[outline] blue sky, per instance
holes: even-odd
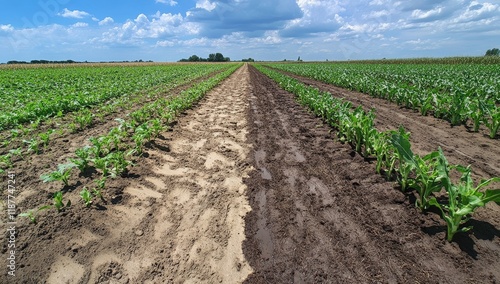
[[[0,0],[0,62],[11,60],[30,60],[34,59],[92,61],[133,60],[175,61],[195,54],[205,58],[210,53],[220,52],[234,60],[251,57],[258,60],[273,60],[296,59],[300,56],[304,60],[327,60],[460,56],[481,56],[488,49],[500,46],[500,2],[496,0],[430,0],[412,1],[378,0],[359,1],[335,0],[227,0],[221,1],[205,0],[37,0]]]

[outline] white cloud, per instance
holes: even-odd
[[[174,6],[178,4],[179,3],[173,0],[157,0],[154,2],[158,3],[167,4],[170,6]]]
[[[211,11],[215,9],[216,7],[216,2],[212,3],[208,0],[198,0],[196,4],[196,8],[205,9],[203,10]]]
[[[74,18],[81,19],[90,16],[90,14],[86,12],[77,10],[74,10],[72,11],[66,8],[64,8],[62,12],[58,13],[58,15],[67,18]]]
[[[101,26],[108,25],[114,23],[114,22],[113,18],[109,17],[104,18],[101,22],[100,20],[98,24]]]
[[[413,11],[411,17],[418,20],[425,20],[434,19],[442,13],[443,9],[442,7],[437,7],[433,9],[428,11],[423,11],[418,9]]]
[[[481,20],[486,18],[490,18],[496,16],[500,16],[500,10],[499,5],[493,4],[488,2],[481,4],[476,1],[472,1],[467,8],[467,10],[458,17],[456,18],[454,22],[464,22]]]
[[[103,33],[101,38],[93,40],[105,43],[132,44],[135,45],[141,44],[148,40],[157,39],[156,45],[165,45],[172,38],[193,35],[197,33],[199,29],[195,23],[190,23],[185,21],[181,14],[176,14],[166,13],[162,14],[156,13],[150,20],[146,15],[142,14],[138,15],[134,20],[129,20],[120,26],[111,29]]]
[[[3,33],[8,33],[14,31],[14,27],[13,29],[12,25],[8,24],[9,25],[0,25],[0,34]]]
[[[88,27],[88,23],[80,22],[78,22],[74,24],[70,27],[79,28],[84,27]]]

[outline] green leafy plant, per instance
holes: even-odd
[[[97,188],[97,189],[101,190],[105,188],[105,184],[107,179],[107,177],[105,176],[99,179],[95,180],[95,181]]]
[[[433,152],[427,155],[422,158],[412,152],[410,143],[407,137],[398,132],[394,132],[391,137],[391,141],[402,164],[410,164],[403,167],[406,171],[407,166],[408,167],[415,171],[416,176],[412,183],[412,187],[414,187],[420,197],[417,200],[417,206],[422,210],[428,209],[429,205],[429,199],[432,193],[441,191],[442,185],[438,176],[436,158],[438,156],[438,152]],[[410,174],[405,171],[406,176]]]
[[[486,109],[487,114],[488,114],[487,118],[485,122],[486,127],[490,130],[490,134],[489,135],[491,139],[495,138],[497,134],[500,127],[500,107],[494,107],[491,109]]]
[[[78,130],[82,130],[86,128],[91,126],[93,122],[93,115],[91,111],[87,109],[85,109],[76,114],[76,115],[74,119],[75,123],[78,125]]]
[[[48,144],[50,140],[50,136],[54,131],[55,130],[51,129],[44,133],[40,133],[39,136],[41,142],[44,148],[45,147],[48,145]]]
[[[84,147],[77,149],[75,152],[78,158],[77,159],[73,158],[70,159],[71,162],[75,164],[78,169],[83,173],[89,166],[90,159],[91,147],[89,146],[84,146]]]
[[[121,151],[117,151],[119,152],[114,152],[110,154],[106,157],[108,159],[109,163],[111,166],[110,173],[112,178],[114,178],[123,174],[127,172],[127,168],[129,165],[133,165],[133,163],[125,158],[125,153]]]
[[[435,197],[429,199],[429,204],[435,206],[440,210],[447,225],[447,240],[451,242],[454,236],[458,232],[468,232],[473,226],[459,227],[469,220],[476,209],[485,206],[489,201],[500,202],[500,189],[481,191],[479,190],[487,186],[491,183],[500,181],[500,178],[492,178],[487,180],[483,180],[476,186],[472,180],[470,167],[457,166],[449,167],[448,163],[441,150],[439,152],[438,163],[439,179],[443,185],[448,195],[448,204],[440,204]],[[462,176],[459,184],[453,184],[450,178],[449,173],[450,168],[455,169],[462,173]]]
[[[10,154],[1,155],[0,158],[0,168],[6,169],[12,167],[11,154],[9,153]]]
[[[44,182],[61,181],[63,182],[65,186],[68,186],[69,178],[71,174],[72,169],[76,166],[74,163],[67,163],[65,164],[59,164],[57,170],[47,174],[43,174],[42,173],[41,178]]]
[[[63,201],[63,193],[60,191],[59,191],[54,194],[53,201],[54,206],[57,210],[59,212],[63,211],[66,208],[71,206],[71,200],[67,200],[69,201],[65,204]]]
[[[30,140],[23,140],[23,141],[26,145],[27,143],[28,151],[33,152],[36,154],[38,154],[40,149],[39,147],[40,145],[38,140],[34,138]]]
[[[92,195],[98,198],[103,202],[106,202],[102,194],[101,190],[100,190],[96,188],[95,187],[92,191]]]
[[[37,222],[37,216],[40,211],[46,210],[50,208],[51,206],[49,205],[45,205],[47,206],[43,206],[37,209],[33,209],[29,210],[26,212],[21,213],[17,216],[24,217],[25,217],[29,219],[31,223],[36,224]]]
[[[24,159],[24,157],[22,152],[22,148],[20,146],[19,148],[13,149],[12,149],[8,152],[12,155],[19,156],[23,161]]]
[[[85,186],[82,191],[81,190],[80,195],[82,199],[83,200],[86,207],[90,207],[90,206],[92,203],[92,194]]]

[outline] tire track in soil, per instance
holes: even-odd
[[[244,251],[254,271],[244,283],[475,283],[479,279],[493,283],[500,279],[496,270],[499,252],[498,237],[486,247],[479,243],[473,250],[478,249],[480,257],[476,261],[457,243],[450,244],[443,240],[444,234],[433,235],[423,232],[424,227],[440,225],[439,217],[420,214],[404,195],[393,188],[393,183],[387,182],[379,175],[375,174],[374,165],[367,163],[348,146],[335,142],[331,129],[295,102],[293,95],[282,90],[272,81],[251,66],[250,70],[253,89],[250,101],[250,141],[254,147],[251,156],[255,169],[245,181],[252,210],[246,217]]]
[[[193,110],[188,110],[185,116],[179,118],[172,131],[164,133],[162,139],[157,139],[147,151],[140,164],[132,168],[130,173],[131,179],[126,179],[114,188],[115,196],[100,211],[93,208],[76,213],[71,211],[66,212],[64,227],[58,228],[52,227],[34,235],[32,241],[38,240],[22,252],[26,255],[20,258],[28,266],[19,270],[18,283],[120,283],[230,283],[241,282],[253,271],[243,255],[242,246],[244,238],[244,217],[250,209],[246,196],[246,187],[242,180],[252,169],[247,160],[250,149],[247,139],[247,113],[250,84],[248,73],[244,66],[211,91],[206,96]]]

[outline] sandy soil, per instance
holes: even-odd
[[[422,214],[414,207],[412,197],[397,191],[393,183],[376,174],[374,164],[363,159],[348,146],[336,141],[334,131],[296,102],[293,95],[284,91],[249,65],[245,65],[212,91],[191,110],[182,115],[174,126],[148,147],[145,157],[141,158],[126,177],[110,181],[105,193],[106,200],[86,209],[78,199],[78,190],[89,181],[84,176],[65,190],[74,203],[65,213],[42,212],[36,226],[23,219],[18,219],[16,239],[16,278],[7,278],[5,264],[0,283],[500,283],[500,214],[495,210],[481,209],[471,222],[475,227],[471,233],[458,235],[454,243],[445,242],[445,224],[436,213]],[[80,138],[71,136],[54,141],[49,148],[32,160],[17,163],[18,181],[26,195],[20,198],[19,208],[30,208],[50,201],[50,193],[56,189],[42,185],[38,174],[54,167],[54,161],[65,160],[64,151],[77,147],[88,136],[106,132],[106,123],[87,130]],[[421,151],[435,150],[434,138],[446,147],[454,147],[458,138],[472,150],[458,149],[467,155],[481,155],[486,144],[477,133],[473,138],[453,131],[461,130],[415,116],[408,119],[414,146]],[[377,110],[377,128],[396,128],[400,121],[386,119],[381,110]],[[477,173],[487,175],[498,172],[498,166],[476,163]],[[390,105],[383,105],[394,118],[406,117],[406,111]],[[1,235],[1,258],[5,260],[8,253],[8,232]],[[376,104],[358,93],[359,104]],[[465,161],[451,151],[446,153],[450,160]],[[339,96],[354,97],[352,93],[337,88]],[[494,164],[499,155],[491,155],[484,163]],[[453,139],[439,140],[439,134]],[[335,88],[310,81],[321,87]]]

